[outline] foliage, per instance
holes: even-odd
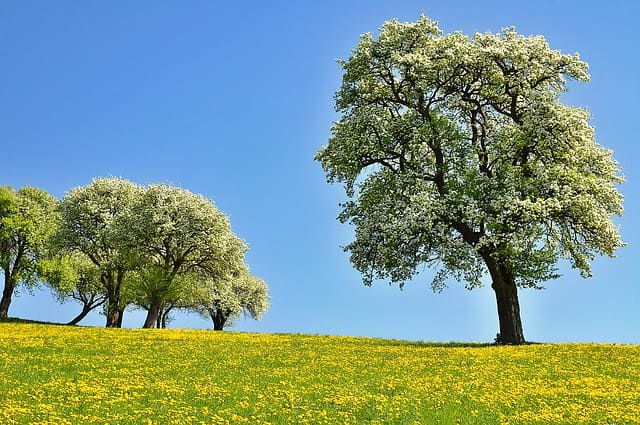
[[[336,95],[336,106],[342,117],[334,126],[329,144],[317,153],[330,181],[343,182],[352,201],[345,204],[340,220],[355,224],[356,240],[347,247],[354,265],[363,272],[369,285],[376,276],[401,283],[411,278],[419,264],[440,265],[440,270],[433,287],[440,288],[446,275],[452,274],[472,287],[481,286],[483,248],[508,266],[520,286],[531,287],[556,276],[555,265],[560,258],[568,258],[585,276],[590,274],[589,262],[597,254],[612,255],[622,244],[610,217],[622,213],[621,196],[614,185],[623,181],[610,151],[597,144],[586,110],[560,104],[560,94],[566,90],[566,78],[588,81],[587,66],[577,55],[565,55],[550,48],[542,36],[525,37],[508,28],[499,34],[483,33],[470,38],[460,33],[444,35],[434,22],[423,16],[415,23],[385,22],[377,39],[366,33],[348,60],[340,62],[345,72],[341,89]]]
[[[477,346],[436,345],[363,338],[227,333],[191,330],[160,330],[149,333],[142,330],[108,329],[0,323],[0,388],[11,389],[0,393],[0,422],[8,424],[37,423],[111,423],[134,424],[206,423],[227,424],[257,423],[342,424],[370,423],[523,424],[637,423],[640,413],[640,346],[575,344],[508,346]]]
[[[61,302],[67,301],[78,288],[86,288],[92,292],[98,292],[100,289],[100,271],[98,267],[85,256],[77,252],[65,255],[57,255],[40,261],[39,267],[47,285],[52,289],[56,298]]]
[[[58,241],[61,246],[69,250],[83,253],[95,264],[102,269],[107,271],[117,269],[128,265],[130,261],[125,251],[120,249],[119,240],[120,231],[119,226],[135,201],[141,196],[142,188],[127,180],[119,178],[101,178],[92,180],[90,184],[86,186],[74,188],[63,197],[60,208],[63,220],[63,225],[58,235]]]
[[[31,288],[39,283],[38,261],[46,257],[48,241],[57,224],[56,207],[56,200],[45,191],[32,187],[25,186],[16,192],[10,187],[0,186],[0,267],[4,276],[4,287],[2,299],[0,303],[0,317],[6,317],[14,290],[20,285]]]
[[[132,302],[149,311],[144,327],[165,323],[169,313],[174,308],[191,309],[215,315],[222,325],[244,311],[257,320],[269,306],[266,283],[250,275],[244,263],[246,244],[232,232],[228,218],[218,210],[212,201],[183,189],[160,184],[142,187],[121,178],[94,179],[88,186],[75,188],[65,195],[59,205],[54,198],[39,189],[26,187],[17,192],[9,187],[0,187],[0,261],[5,277],[5,286],[0,307],[0,316],[5,316],[16,284],[33,285],[43,278],[61,303],[71,299],[83,303],[82,312],[69,323],[75,324],[93,309],[103,305],[108,327],[120,327],[123,310]]]

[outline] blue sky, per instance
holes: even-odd
[[[633,1],[384,1],[187,1],[86,2],[72,1],[0,1],[0,7],[0,184],[17,188],[32,184],[60,198],[71,188],[89,183],[93,177],[118,176],[140,183],[169,182],[210,197],[230,217],[234,231],[249,243],[248,263],[255,274],[269,282],[273,306],[261,321],[242,320],[232,329],[255,332],[290,332],[370,336],[433,341],[491,341],[498,329],[495,301],[490,287],[468,291],[454,281],[441,295],[430,292],[430,270],[401,290],[384,282],[366,288],[340,248],[351,240],[352,230],[334,220],[345,197],[341,187],[328,185],[314,154],[327,140],[331,123],[337,119],[332,96],[339,87],[342,73],[335,59],[346,58],[363,32],[374,32],[388,19],[416,20],[421,12],[438,21],[445,32],[496,32],[512,24],[523,34],[544,34],[553,49],[579,54],[591,65],[591,83],[570,85],[565,102],[590,108],[600,143],[613,150],[628,181],[620,188],[625,196],[625,215],[618,221],[626,246],[615,259],[596,259],[593,278],[585,280],[563,265],[563,276],[540,291],[520,291],[525,338],[534,341],[582,341],[640,343],[640,289],[637,276],[640,187],[637,108],[640,97],[637,23],[640,19],[640,7]],[[45,290],[15,298],[9,315],[40,320],[67,321],[80,310],[77,304],[58,305]],[[206,328],[212,324],[196,316],[180,314],[170,326]],[[141,312],[127,312],[124,326],[139,327],[144,317]],[[104,318],[96,313],[82,323],[103,326]]]

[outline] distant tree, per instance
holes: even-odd
[[[44,191],[33,187],[24,187],[16,192],[10,187],[0,186],[0,267],[4,276],[4,284],[2,296],[0,300],[0,318],[6,318],[15,290],[21,285],[31,289],[39,283],[38,262],[45,257],[48,240],[56,227],[56,200],[51,195]]]
[[[195,311],[203,317],[212,320],[214,330],[222,330],[244,313],[257,320],[265,313],[269,306],[268,288],[266,282],[250,274],[248,269],[244,268],[237,272],[227,274],[222,277],[208,279],[198,284],[194,289],[192,295],[191,309]]]
[[[61,226],[54,241],[60,249],[66,252],[75,252],[82,253],[98,268],[100,275],[99,280],[101,292],[106,298],[104,309],[107,327],[121,327],[122,317],[126,304],[122,299],[121,294],[127,273],[134,269],[135,263],[129,256],[129,251],[123,248],[120,237],[124,218],[134,204],[143,194],[143,189],[131,182],[120,178],[96,178],[87,186],[75,188],[65,195],[60,204]]]
[[[143,327],[148,328],[156,324],[158,316],[167,304],[174,304],[180,301],[186,281],[194,274],[211,273],[221,269],[234,268],[242,259],[246,250],[245,244],[232,233],[228,219],[209,199],[180,188],[159,184],[149,186],[143,195],[131,210],[125,227],[121,228],[121,237],[138,259],[138,277],[135,291],[137,303],[147,309],[147,315]]]
[[[575,55],[566,55],[550,48],[542,36],[525,37],[508,28],[499,34],[483,33],[468,37],[459,32],[443,35],[436,23],[423,16],[416,23],[385,22],[377,38],[365,33],[347,61],[341,61],[344,73],[341,89],[336,93],[336,108],[342,116],[333,127],[329,143],[316,154],[331,182],[342,182],[351,200],[344,204],[340,219],[355,226],[355,240],[346,247],[356,268],[361,271],[368,286],[377,278],[403,283],[411,279],[423,264],[440,267],[431,286],[441,291],[448,275],[467,282],[468,289],[482,286],[482,276],[489,274],[496,297],[500,327],[500,342],[516,344],[524,342],[517,288],[538,288],[542,282],[558,277],[556,263],[565,258],[586,277],[591,274],[589,262],[597,255],[612,255],[623,245],[611,216],[622,215],[622,197],[615,186],[624,181],[610,151],[597,144],[587,110],[561,104],[560,96],[566,89],[566,80],[588,81],[588,66]]]

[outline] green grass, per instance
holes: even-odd
[[[0,331],[0,424],[48,423],[169,424],[301,423],[496,424],[613,424],[640,423],[640,347],[628,345],[540,344],[515,347],[480,344],[428,344],[365,338],[251,334],[190,330],[137,330],[72,327],[20,322],[3,322]]]

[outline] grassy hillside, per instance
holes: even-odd
[[[310,423],[497,424],[586,423],[611,424],[640,423],[640,346],[584,345],[534,345],[514,347],[433,345],[375,339],[289,335],[262,335],[190,330],[132,330],[71,327],[24,323],[0,323],[0,424],[42,423],[55,424],[109,423],[128,424],[152,423],[173,424]]]

